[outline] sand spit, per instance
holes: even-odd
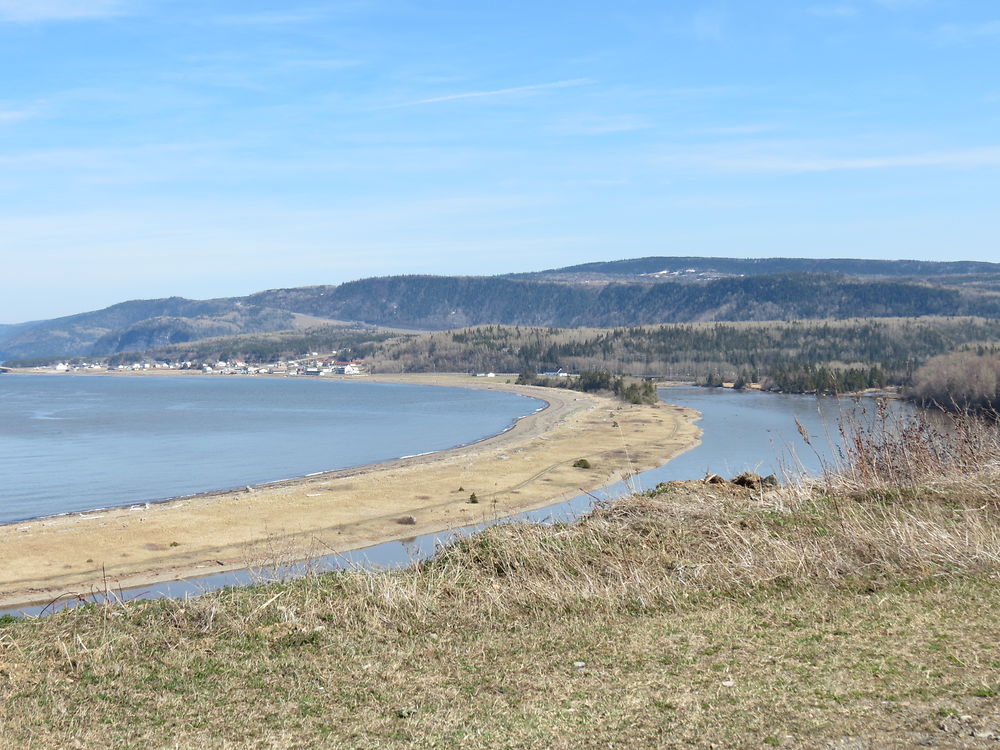
[[[379,381],[505,390],[542,399],[549,405],[500,435],[460,448],[228,492],[210,493],[171,501],[69,515],[0,526],[0,606],[12,606],[211,573],[310,558],[472,524],[544,506],[608,484],[627,474],[657,466],[699,442],[694,411],[666,404],[634,406],[603,397],[562,390],[519,386],[466,376],[414,375],[365,378]],[[579,469],[572,464],[584,457],[593,468]]]

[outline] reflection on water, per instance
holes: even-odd
[[[873,398],[852,399],[710,389],[691,387],[672,387],[659,390],[662,400],[699,410],[702,443],[664,465],[638,474],[628,482],[637,490],[649,489],[664,481],[702,478],[710,472],[729,478],[746,470],[787,478],[803,472],[815,474],[838,460],[840,442],[839,421],[850,414],[861,421],[874,418],[876,407]],[[191,597],[220,587],[285,580],[308,573],[358,568],[387,569],[404,567],[433,555],[441,546],[454,539],[466,537],[493,524],[526,521],[538,523],[569,522],[590,511],[597,502],[622,496],[631,490],[621,481],[594,493],[584,494],[539,510],[522,513],[506,519],[485,519],[479,524],[445,532],[415,537],[280,567],[217,574],[122,592],[125,598]],[[888,405],[893,413],[909,413],[913,407],[895,400]],[[32,615],[44,610],[44,606],[19,610]],[[807,446],[799,430],[801,424],[812,444]],[[76,600],[57,603],[51,608],[72,605]]]

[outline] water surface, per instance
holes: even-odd
[[[500,432],[540,407],[540,401],[504,392],[430,386],[332,380],[214,377],[0,375],[0,523],[250,485],[376,462],[463,445]]]
[[[729,478],[744,471],[778,475],[785,479],[800,472],[818,473],[823,465],[836,463],[841,442],[838,427],[842,418],[869,419],[874,417],[875,405],[873,398],[852,399],[683,387],[660,388],[660,399],[700,411],[698,424],[703,431],[702,443],[661,466],[638,474],[627,482],[619,482],[594,493],[584,494],[539,510],[522,513],[506,519],[490,518],[485,507],[481,522],[463,528],[396,541],[305,562],[259,570],[243,570],[166,583],[125,592],[128,598],[184,597],[226,586],[281,580],[314,571],[326,571],[350,568],[400,568],[433,555],[441,546],[457,538],[468,536],[492,524],[522,521],[540,523],[571,522],[592,509],[596,503],[636,490],[650,489],[660,482],[702,478],[709,472]],[[894,413],[910,413],[913,407],[897,401],[888,403]],[[798,424],[810,435],[811,447],[804,442]],[[22,608],[25,613],[39,613],[44,607]]]

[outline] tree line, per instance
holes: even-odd
[[[566,329],[494,325],[421,335],[389,342],[371,357],[371,366],[380,371],[458,371],[539,372],[561,368],[573,372],[604,371],[637,377],[695,381],[710,384],[725,382],[757,383],[772,390],[793,391],[847,392],[909,383],[917,366],[962,344],[974,346],[1000,342],[1000,320],[978,318],[921,318],[751,323],[704,323],[622,327],[609,329]]]
[[[312,352],[338,351],[339,358],[361,358],[373,372],[545,372],[560,368],[573,372],[699,382],[715,386],[724,382],[788,392],[842,393],[887,386],[913,386],[915,399],[932,399],[954,392],[960,401],[983,401],[989,380],[967,373],[961,377],[949,360],[934,359],[961,349],[960,355],[997,356],[1000,349],[1000,320],[987,318],[929,317],[924,318],[722,323],[692,323],[606,328],[565,328],[489,325],[417,334],[326,326],[306,330],[222,337],[105,358],[115,364],[151,359],[163,361],[208,361],[241,359],[251,363],[300,358]],[[17,364],[38,366],[53,361],[49,357]],[[915,376],[924,365],[931,367]]]
[[[517,377],[516,384],[569,389],[584,392],[610,392],[623,401],[635,404],[653,404],[658,402],[655,385],[650,381],[637,381],[620,376],[616,376],[606,371],[587,371],[575,376],[561,377],[541,376],[531,371],[524,371]]]
[[[987,347],[981,346],[932,358],[915,372],[911,385],[907,388],[906,393],[909,398],[925,406],[933,406],[950,411],[963,412],[968,411],[989,412],[995,415],[1000,411],[1000,347],[995,346]]]

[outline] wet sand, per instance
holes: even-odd
[[[258,567],[356,549],[387,541],[438,532],[549,505],[659,464],[699,443],[694,411],[664,404],[636,406],[603,397],[562,390],[509,385],[492,379],[455,375],[366,377],[371,380],[505,390],[539,398],[548,403],[546,409],[521,419],[511,430],[471,445],[431,454],[252,487],[239,491],[210,493],[164,502],[61,516],[0,526],[0,607],[42,602],[61,596],[82,595],[229,570]],[[586,458],[593,468],[575,468],[573,462]]]

